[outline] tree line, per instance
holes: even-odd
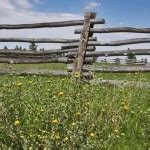
[[[35,51],[37,51],[38,45],[37,45],[33,42],[31,43],[30,44],[28,50]],[[27,49],[26,48],[22,48],[22,46],[15,45],[17,46],[14,48],[15,50],[26,51]],[[6,46],[4,46],[4,50],[8,50],[8,47]],[[46,49],[42,48],[41,47],[40,51],[44,51]]]

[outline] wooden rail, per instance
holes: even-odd
[[[114,28],[91,28],[90,31],[92,33],[109,33],[124,32],[139,33],[150,33],[150,28],[139,28],[125,27],[116,27]],[[74,33],[77,34],[81,34],[82,30],[83,29],[76,29]]]
[[[88,42],[88,46],[119,46],[126,45],[135,44],[146,43],[150,43],[150,38],[137,38],[133,39],[122,40],[114,41],[106,42],[102,41],[98,41],[94,42],[90,41]],[[62,45],[62,49],[71,48],[76,48],[78,47],[78,43],[70,43],[72,44],[68,44]]]
[[[91,71],[89,72],[104,73],[131,73],[142,72],[147,73],[145,72],[150,72],[150,67],[138,67],[140,66],[136,67],[122,66],[113,67],[113,66],[111,67],[96,67],[92,68],[84,67],[83,66],[82,71],[88,72]]]
[[[124,88],[127,87],[139,88],[141,89],[148,88],[149,90],[150,86],[150,82],[133,81],[119,80],[99,80],[95,79],[97,80],[93,79],[95,80],[88,81],[90,80],[84,81],[91,84],[95,84],[103,86],[107,86],[105,85],[110,86],[112,86],[121,88],[124,87]]]
[[[130,53],[137,55],[150,55],[150,49],[132,49],[128,50],[124,50],[112,51],[100,51],[88,52],[86,53],[86,57],[90,57],[94,56],[92,57],[108,56],[125,56]],[[76,56],[76,53],[74,52],[73,52],[66,54],[67,57],[71,57],[72,58]]]
[[[4,75],[9,74],[7,75],[12,74],[10,75],[14,74],[12,75],[23,76],[31,75],[42,76],[48,76],[61,77],[65,77],[69,76],[68,77],[72,75],[71,73],[64,70],[52,70],[36,69],[27,69],[17,70],[7,69],[4,69],[0,70],[0,75]],[[83,73],[83,77],[86,79],[89,79],[93,76],[89,73]]]
[[[8,55],[6,56],[12,55],[10,56],[15,55],[27,56],[25,55],[33,56],[41,56],[55,54],[64,54],[70,52],[77,52],[78,49],[74,48],[76,49],[67,49],[63,50],[59,49],[55,49],[42,51],[34,51],[36,52],[29,50],[23,51],[11,49],[6,50],[2,49],[0,49],[0,56],[3,55]],[[93,47],[89,47],[88,46],[87,51],[93,51],[96,49]]]
[[[16,58],[10,57],[8,58],[0,58],[0,63],[4,63],[17,64],[28,64],[43,63],[67,63],[65,64],[69,63],[73,63],[74,61],[74,59],[70,59],[67,57],[51,58]],[[92,57],[86,57],[85,61],[84,59],[84,64],[90,64],[94,62],[94,58]]]
[[[24,42],[33,43],[31,42],[38,43],[68,43],[79,42],[80,39],[67,39],[53,38],[42,38],[38,39],[32,38],[0,38],[0,42]],[[97,38],[96,37],[93,37],[89,38],[89,41],[97,41]]]
[[[0,30],[3,29],[26,29],[41,28],[49,28],[60,27],[75,26],[82,25],[84,24],[84,20],[71,20],[73,21],[69,21],[53,22],[40,23],[28,24],[12,24],[14,25],[2,24],[0,26]],[[90,23],[97,24],[104,24],[105,22],[105,20],[103,19],[95,19],[90,21],[92,22]]]

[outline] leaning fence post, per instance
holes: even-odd
[[[84,18],[83,31],[81,33],[80,39],[79,46],[76,58],[75,57],[74,63],[73,74],[78,73],[80,76],[81,74],[81,73],[83,65],[86,52],[88,42],[90,34],[90,30],[91,24],[90,20],[93,19],[97,18],[96,17],[96,13],[86,12]]]

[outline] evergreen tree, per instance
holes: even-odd
[[[17,46],[16,44],[15,50],[19,50],[18,44]]]
[[[128,53],[127,55],[127,59],[134,60],[136,60],[136,56],[132,53]]]
[[[4,50],[8,50],[7,46],[4,46]]]
[[[21,50],[22,52],[22,47],[20,45],[19,50]]]
[[[37,47],[39,47],[33,42],[29,45],[29,49],[33,51],[37,51]]]
[[[24,48],[23,51],[26,51],[26,48]]]

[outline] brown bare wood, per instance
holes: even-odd
[[[84,81],[91,84],[98,84],[103,86],[107,86],[105,85],[109,86],[113,86],[121,88],[122,87],[131,87],[136,88],[134,87],[142,89],[144,88],[148,88],[149,90],[150,86],[150,82],[146,82],[136,81],[132,81],[118,80],[96,80],[98,79],[94,80],[88,81],[90,80]]]
[[[150,43],[150,38],[137,38],[133,39],[121,40],[116,41],[112,41],[108,42],[100,41],[93,42],[89,41],[88,44],[88,46],[119,46],[126,45],[135,44],[146,43]],[[72,44],[68,44],[62,45],[62,49],[69,48],[76,48],[78,47],[78,43],[70,43]]]
[[[87,51],[95,51],[96,49],[96,47],[94,46],[87,46]],[[63,51],[70,49],[71,48],[66,48],[64,49],[60,49]],[[78,48],[72,48],[74,51],[74,49],[78,50]]]
[[[38,39],[34,38],[0,38],[0,42],[22,42],[33,43],[31,42],[38,43],[68,43],[79,42],[79,39],[67,39],[53,38],[42,38]],[[89,38],[89,41],[95,41],[98,39],[96,37],[93,37]]]
[[[92,57],[93,55],[93,57],[108,56],[125,56],[130,53],[132,53],[136,55],[150,55],[150,49],[131,49],[129,50],[124,50],[110,51],[101,51],[87,52],[85,56],[88,57]],[[75,57],[77,53],[76,52],[72,52],[67,54],[66,53],[66,57],[73,58]]]
[[[85,20],[73,20],[71,21],[52,22],[40,23],[28,24],[10,24],[12,25],[5,24],[1,24],[0,26],[0,30],[3,29],[26,29],[41,28],[46,28],[61,27],[74,26],[83,25],[84,21]],[[92,22],[90,23],[97,24],[104,24],[105,22],[105,20],[103,19],[95,19],[90,21]]]
[[[140,28],[126,27],[116,27],[114,28],[92,28],[90,29],[90,33],[109,33],[124,32],[139,33],[150,33],[150,28]],[[82,31],[82,29],[76,29],[74,33],[76,34],[80,34]]]
[[[111,66],[112,67],[95,67],[93,68],[83,67],[82,70],[87,72],[88,71],[99,73],[103,73],[101,72],[106,73],[132,73],[141,72],[146,72],[144,73],[149,72],[150,72],[150,67],[142,66],[143,67],[139,66],[137,67],[123,66],[119,66],[115,67]]]
[[[30,75],[43,76],[57,76],[55,77],[60,76],[62,77],[71,76],[71,73],[68,72],[64,70],[51,70],[35,69],[25,69],[19,70],[5,69],[1,69],[0,71],[0,75],[13,74],[13,75],[24,76]],[[87,79],[91,78],[91,74],[89,73],[83,73],[83,77],[85,77]]]
[[[65,64],[69,63],[73,63],[74,59],[70,59],[67,57],[51,58],[18,58],[8,57],[10,58],[6,57],[8,58],[0,58],[0,63],[4,63],[17,64],[33,64],[37,63],[35,64],[40,63],[67,63]],[[93,56],[91,59],[91,57],[87,57],[84,62],[86,64],[90,64],[94,62]]]
[[[34,51],[36,52],[29,50],[23,51],[11,49],[6,50],[2,49],[0,49],[0,55],[19,55],[24,56],[28,55],[33,56],[41,56],[55,54],[64,54],[70,52],[77,52],[78,49],[76,48],[74,49],[67,49],[63,50],[59,49],[55,49],[40,51]],[[91,47],[87,47],[87,51],[94,51],[95,49],[95,47],[93,46]]]
[[[84,57],[86,52],[88,41],[89,36],[89,32],[91,24],[90,20],[93,19],[95,19],[96,15],[95,13],[86,12],[85,14],[83,28],[83,32],[81,33],[79,45],[79,49],[77,53],[77,56],[74,61],[74,66],[73,73],[79,72],[78,73],[80,74],[81,72],[84,60]]]

